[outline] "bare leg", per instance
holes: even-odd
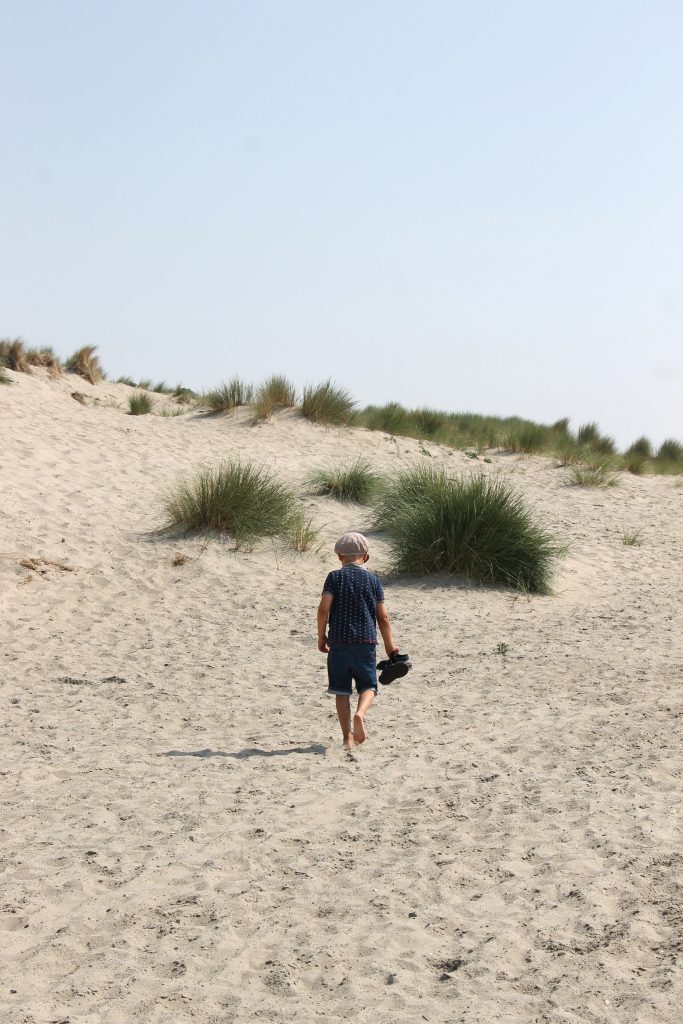
[[[339,721],[344,739],[344,748],[351,749],[354,745],[354,738],[351,726],[350,698],[345,696],[335,696],[336,708]]]
[[[365,716],[373,702],[375,694],[373,690],[366,690],[359,696],[357,710],[353,722],[353,737],[357,743],[361,743],[365,741],[366,737],[364,722]]]

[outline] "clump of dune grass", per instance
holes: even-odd
[[[613,439],[605,435],[600,434],[599,428],[596,423],[587,423],[578,428],[577,435],[577,441],[578,445],[592,451],[607,455],[612,454],[617,450]]]
[[[535,454],[546,450],[548,446],[548,429],[540,424],[525,423],[510,432],[501,439],[500,447],[506,452],[519,452],[525,454]]]
[[[296,390],[293,384],[285,377],[281,375],[273,375],[257,387],[252,397],[252,405],[255,421],[268,420],[277,408],[293,408],[296,403]]]
[[[376,505],[374,528],[386,531],[392,554],[393,572],[420,575],[453,574],[487,583],[501,583],[523,592],[549,594],[556,563],[564,550],[538,522],[523,500],[504,480],[479,473],[467,478],[452,478],[444,469],[423,465],[400,473],[381,495]]]
[[[581,456],[581,450],[578,446],[576,440],[569,434],[562,434],[557,439],[553,453],[558,466],[563,467],[575,465],[579,460]]]
[[[36,366],[46,368],[50,377],[55,378],[62,376],[62,367],[61,362],[54,352],[52,348],[47,346],[27,348],[25,355],[27,363],[32,366]]]
[[[652,445],[648,437],[642,436],[635,441],[628,447],[624,453],[625,457],[632,455],[636,455],[641,457],[644,459],[650,459],[653,455]]]
[[[127,375],[123,375],[116,379],[115,383],[119,384],[123,384],[131,387],[135,387],[137,386],[133,378]]]
[[[628,450],[623,457],[623,468],[634,475],[644,475],[647,465],[647,459],[636,451]]]
[[[414,411],[414,420],[415,428],[419,437],[425,439],[435,439],[444,428],[446,421],[445,415],[437,410],[429,408],[421,408]]]
[[[334,425],[348,425],[353,421],[356,405],[350,394],[345,388],[336,385],[329,379],[320,385],[308,385],[304,386],[301,408],[302,415],[313,422]]]
[[[408,435],[409,412],[403,406],[396,402],[392,402],[382,406],[371,405],[365,408],[359,416],[359,423],[368,429],[382,431],[390,435]]]
[[[84,346],[78,350],[66,360],[66,369],[75,373],[93,385],[102,380],[105,376],[100,363],[99,359],[95,354],[97,346]]]
[[[406,409],[395,401],[383,406],[371,405],[358,413],[355,421],[361,426],[396,436],[406,436],[421,440],[428,440],[462,450],[472,449],[480,453],[493,448],[501,448],[508,452],[530,453],[535,452],[553,452],[559,439],[569,434],[567,418],[561,418],[550,426],[536,423],[516,417],[503,418],[469,413],[458,413],[428,408]]]
[[[572,467],[567,482],[573,486],[606,488],[618,485],[618,479],[612,468],[612,464],[608,457],[595,454],[586,457],[582,463]]]
[[[623,544],[627,546],[641,546],[642,542],[642,530],[638,529],[623,532],[621,540]]]
[[[4,368],[0,367],[0,385],[10,385],[12,382],[10,378],[5,374]]]
[[[355,502],[361,504],[369,504],[382,486],[382,479],[367,461],[359,458],[352,462],[330,465],[312,470],[308,482],[316,493],[330,496],[344,502]]]
[[[683,444],[675,439],[669,438],[662,442],[658,450],[656,458],[659,462],[683,463]]]
[[[322,529],[314,525],[312,518],[306,516],[302,508],[297,508],[291,518],[285,533],[285,538],[294,550],[303,553],[311,549],[318,539]]]
[[[143,379],[138,382],[137,387],[143,390],[151,390],[152,386],[152,379]]]
[[[17,372],[30,373],[30,366],[27,360],[24,345],[21,339],[18,338],[13,340],[9,339],[4,339],[0,340],[0,364],[7,369]]]
[[[198,396],[192,389],[185,387],[179,383],[173,391],[172,394],[175,399],[180,403],[187,404],[192,404],[197,400]]]
[[[166,519],[165,528],[180,527],[186,530],[210,529],[227,532],[234,537],[236,547],[251,543],[261,537],[272,536],[286,536],[299,505],[293,492],[267,468],[236,459],[214,468],[202,468],[190,478],[180,480],[164,496],[163,503]]]
[[[128,399],[129,415],[144,415],[149,414],[152,410],[152,401],[148,393],[142,392],[138,392],[130,395]]]
[[[253,386],[242,381],[239,377],[234,377],[227,382],[222,382],[219,387],[208,392],[203,397],[203,402],[214,412],[227,412],[232,411],[241,406],[248,405],[253,399]]]

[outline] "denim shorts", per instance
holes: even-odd
[[[336,696],[352,696],[352,680],[355,680],[357,693],[362,693],[370,689],[377,693],[376,658],[376,645],[368,643],[331,645],[327,658],[328,684],[327,693]]]

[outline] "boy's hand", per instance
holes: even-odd
[[[390,658],[395,654],[399,654],[400,650],[397,646],[391,645],[385,645],[386,654]]]
[[[318,650],[322,653],[329,653],[329,646],[327,640],[325,636],[318,638]]]

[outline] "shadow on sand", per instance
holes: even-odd
[[[325,755],[327,748],[321,744],[311,744],[307,746],[300,746],[283,749],[268,750],[259,748],[246,748],[233,752],[229,752],[207,748],[195,751],[172,750],[165,753],[166,757],[193,757],[202,758],[221,757],[239,759],[244,759],[254,757],[278,757],[293,754],[306,754]]]

